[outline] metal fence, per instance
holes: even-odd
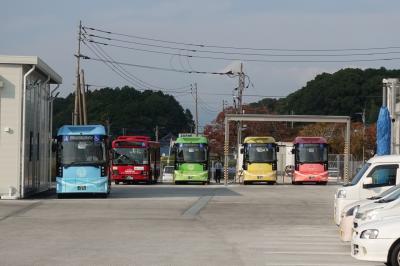
[[[328,158],[329,163],[328,168],[330,180],[332,182],[342,183],[343,182],[344,170],[344,154],[330,154],[329,153]],[[354,160],[354,157],[350,154],[349,174],[350,180],[354,175],[362,166],[365,162]]]

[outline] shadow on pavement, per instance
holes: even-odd
[[[110,196],[110,198],[156,198],[179,197],[192,197],[215,196],[241,196],[240,194],[229,189],[230,188],[215,186],[186,186],[182,185],[176,186],[130,186],[113,186]]]

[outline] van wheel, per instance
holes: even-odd
[[[115,181],[113,182],[117,185],[119,185],[120,182],[119,181]]]
[[[395,266],[399,266],[400,264],[400,242],[398,242],[394,247],[392,250],[390,255],[389,256],[389,262],[388,260],[389,265]]]

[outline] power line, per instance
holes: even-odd
[[[155,70],[165,71],[182,73],[191,74],[201,74],[220,75],[230,75],[230,73],[215,72],[201,71],[191,71],[179,70],[170,68],[153,66],[147,65],[136,64],[123,62],[119,62],[114,60],[109,60],[85,56],[85,57],[82,58],[85,59],[94,61],[107,62],[111,62],[116,64],[134,67]]]
[[[192,58],[207,59],[229,61],[256,62],[263,63],[344,63],[365,62],[388,61],[399,60],[400,58],[394,57],[396,58],[381,58],[359,59],[351,59],[329,60],[278,60],[260,59],[238,58],[219,57],[207,56],[189,55],[185,55],[178,53],[165,52],[146,49],[136,48],[118,45],[108,44],[91,40],[90,42],[102,45],[132,50],[150,53],[153,53],[165,55],[182,56]],[[174,69],[175,72],[182,72],[186,73],[191,72],[185,70],[179,71]],[[199,72],[198,70],[193,72]]]
[[[145,81],[144,81],[131,73],[127,71],[124,67],[116,65],[120,68],[120,69],[123,73],[124,72],[126,76],[128,76],[137,83],[146,88],[146,89],[155,90],[172,91],[181,90],[179,89],[170,90],[157,86],[153,85]],[[95,45],[105,57],[107,59],[114,60],[111,56],[100,47],[96,44]],[[187,88],[189,88],[189,85],[182,87],[182,89]],[[102,57],[103,59],[105,58],[103,57]]]
[[[217,45],[192,43],[173,41],[166,40],[155,38],[146,37],[137,35],[119,33],[100,29],[91,27],[82,27],[85,29],[99,32],[112,35],[120,36],[124,36],[130,38],[151,41],[172,44],[189,46],[198,47],[205,48],[203,47],[222,49],[243,50],[266,51],[285,51],[290,52],[288,51],[295,52],[321,52],[352,51],[360,51],[377,50],[400,49],[400,46],[373,47],[361,48],[345,48],[323,49],[296,49],[274,48],[267,48],[245,47],[227,46]]]
[[[383,55],[394,54],[399,54],[400,51],[377,52],[361,53],[322,54],[287,54],[255,53],[233,52],[207,50],[191,49],[176,47],[160,45],[132,41],[115,38],[111,38],[97,35],[93,34],[86,34],[85,39],[88,36],[105,40],[139,45],[144,46],[173,50],[189,52],[194,53],[208,53],[213,54],[236,55],[252,56],[271,57],[339,57],[362,56]],[[132,48],[134,50],[145,51],[149,51],[143,49],[125,46],[118,45],[111,43],[106,43],[94,40],[92,41],[97,42],[102,44],[116,47],[128,49]],[[392,48],[393,49],[398,48],[396,47]],[[156,52],[155,50],[150,52]]]

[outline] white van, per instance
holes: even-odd
[[[396,184],[400,184],[400,155],[386,155],[384,156],[376,156],[370,159],[354,177],[350,183],[338,189],[335,194],[334,207],[334,219],[336,224],[340,225],[341,213],[344,207],[356,201],[378,195]]]

